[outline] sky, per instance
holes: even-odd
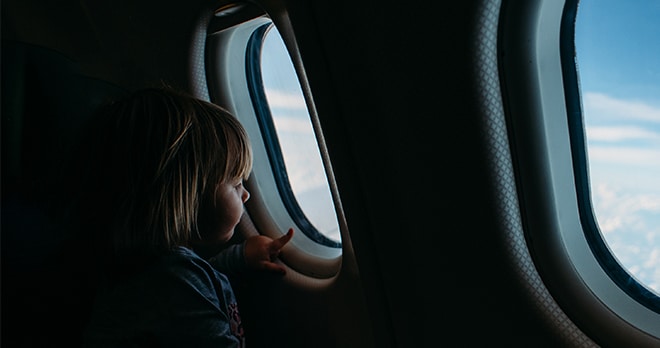
[[[269,104],[278,137],[291,187],[298,203],[308,220],[313,224],[318,231],[333,240],[340,241],[340,233],[332,198],[320,153],[303,94],[289,55],[277,30],[273,27],[268,33],[264,41],[262,51],[262,76],[267,99]]]
[[[660,294],[660,6],[660,0],[580,0],[576,21],[575,40],[577,68],[580,84],[588,154],[590,183],[595,216],[603,237],[617,259],[637,280],[656,293]]]

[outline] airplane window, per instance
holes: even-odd
[[[261,26],[253,35],[251,43],[255,49],[247,51],[254,57],[248,56],[248,74],[253,76],[247,80],[252,82],[250,89],[260,123],[261,131],[267,147],[269,156],[279,191],[290,214],[300,229],[316,242],[332,247],[340,247],[340,233],[329,185],[314,130],[301,87],[294,67],[285,45],[277,29],[270,23]]]
[[[657,305],[660,292],[660,64],[660,54],[660,24],[656,21],[660,16],[660,2],[649,0],[643,0],[633,3],[610,0],[580,0],[575,22],[575,54],[582,104],[582,119],[573,122],[583,123],[584,144],[587,156],[582,167],[583,214],[591,216],[587,224],[590,228],[590,242],[604,267],[621,287],[642,302],[651,301]]]
[[[520,227],[530,258],[521,262],[530,286],[535,287],[534,272],[527,272],[526,261],[538,265],[538,274],[548,292],[533,293],[537,301],[545,303],[547,296],[555,297],[557,308],[551,305],[544,310],[549,320],[562,320],[557,307],[581,330],[600,333],[593,336],[595,341],[618,345],[627,340],[636,346],[653,346],[660,335],[660,297],[657,292],[658,276],[659,177],[660,171],[658,114],[660,81],[655,57],[659,54],[657,17],[659,8],[650,1],[636,2],[633,9],[627,2],[583,0],[506,1],[498,30],[498,65],[502,80],[503,109],[511,141],[513,170],[520,199]],[[521,237],[512,232],[511,239]],[[565,330],[562,323],[556,329]]]
[[[297,231],[289,244],[292,248],[287,255],[286,263],[300,273],[316,278],[326,278],[335,276],[341,264],[344,243],[341,237],[345,226],[339,202],[335,202],[331,172],[325,168],[330,164],[326,161],[322,135],[317,124],[314,106],[308,98],[304,73],[297,69],[299,56],[289,55],[298,48],[285,45],[289,38],[281,32],[273,19],[259,7],[248,3],[239,3],[219,8],[206,26],[206,32],[200,55],[195,61],[193,78],[200,79],[200,95],[207,93],[210,100],[229,109],[244,124],[253,145],[254,167],[246,184],[252,195],[246,206],[251,222],[259,233],[276,238],[291,227]],[[279,17],[281,28],[290,28],[286,18]]]

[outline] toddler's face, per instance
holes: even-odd
[[[203,226],[200,226],[203,239],[203,244],[220,246],[225,243],[233,236],[235,227],[239,222],[242,216],[244,207],[243,204],[249,199],[250,195],[243,185],[242,179],[235,182],[228,182],[217,185],[214,204],[213,204],[202,212],[209,215],[203,220],[207,223]]]

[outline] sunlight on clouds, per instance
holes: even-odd
[[[660,133],[656,132],[640,127],[629,126],[627,127],[605,126],[593,126],[586,129],[587,137],[590,141],[614,142],[630,140],[656,141],[660,141]]]
[[[307,191],[314,190],[327,186],[327,181],[319,151],[319,149],[309,117],[306,115],[292,116],[288,116],[279,115],[273,118],[277,130],[278,140],[282,149],[282,155],[287,169],[287,173],[292,188],[297,195]]]
[[[643,167],[648,171],[654,171],[660,174],[660,149],[654,149],[630,147],[595,146],[594,146],[590,146],[588,152],[590,161],[597,161],[603,163],[626,165],[633,165]]]
[[[266,89],[266,93],[268,101],[269,106],[272,108],[281,108],[303,110],[306,112],[306,106],[304,98],[301,94],[297,93],[285,92],[280,90],[274,89]]]
[[[589,160],[595,163],[625,165],[634,165],[648,172],[660,173],[660,127],[654,122],[660,122],[660,109],[641,102],[619,99],[598,93],[586,92],[585,97],[585,119],[586,137],[588,144]]]
[[[624,100],[597,93],[586,93],[584,98],[586,134],[594,214],[603,237],[617,259],[635,278],[655,292],[660,292],[660,179],[660,113],[660,109],[641,102]]]
[[[660,267],[657,266],[660,265],[660,247],[655,247],[647,259],[646,263],[644,264],[644,268],[648,269],[652,272],[649,277],[650,281],[647,285],[658,294],[660,294]]]
[[[584,108],[591,113],[607,116],[622,117],[632,119],[656,122],[660,122],[660,108],[651,106],[645,103],[637,101],[632,101],[614,98],[604,94],[591,92],[584,93]]]
[[[593,189],[594,212],[601,232],[605,240],[622,265],[630,271],[632,275],[656,292],[660,292],[660,247],[658,243],[660,239],[660,191],[642,194],[634,194],[618,190],[606,184],[599,184]]]
[[[658,230],[658,226],[648,226],[643,218],[639,216],[639,213],[644,212],[656,214],[660,214],[660,194],[656,193],[642,194],[626,194],[616,191],[609,186],[604,184],[599,184],[594,191],[594,199],[596,214],[598,218],[601,231],[606,234],[623,227],[651,228],[651,234],[646,236],[647,242],[660,236]]]
[[[274,123],[277,128],[278,132],[289,132],[296,133],[313,134],[314,132],[311,124],[309,120],[293,117],[277,116],[279,117],[274,118]]]

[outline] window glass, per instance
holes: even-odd
[[[331,194],[319,148],[310,117],[296,72],[282,38],[275,27],[271,26],[265,36],[261,50],[261,70],[263,86],[273,122],[290,187],[301,210],[306,218],[320,234],[335,242],[340,242],[339,228]]]
[[[660,2],[655,0],[622,1],[616,0],[580,0],[575,25],[575,42],[577,66],[583,106],[583,118],[588,159],[589,182],[594,216],[602,237],[617,260],[635,278],[653,292],[660,294],[660,23]]]

